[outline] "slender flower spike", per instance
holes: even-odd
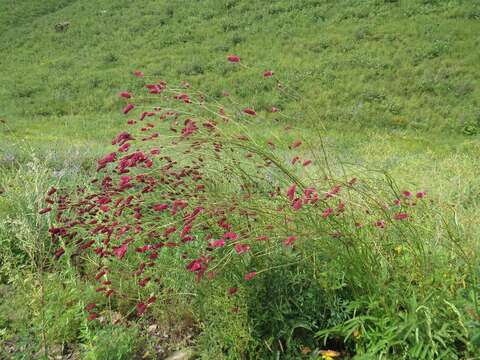
[[[404,213],[399,213],[395,215],[394,214],[394,219],[397,220],[403,220],[408,218],[408,214]]]
[[[385,222],[384,220],[380,220],[376,222],[375,225],[376,226],[380,228],[385,228]]]
[[[236,63],[240,62],[240,57],[236,55],[229,55],[227,58],[227,59],[229,62]]]
[[[273,76],[273,71],[269,70],[267,71],[265,71],[263,75],[265,78]]]
[[[129,103],[122,111],[123,111],[123,114],[127,114],[129,112],[133,109],[134,109],[135,106],[134,105]]]
[[[86,304],[85,311],[89,312],[95,308],[96,306],[96,304],[94,303],[89,303],[87,306]]]
[[[215,240],[209,243],[209,246],[212,247],[221,247],[225,246],[225,240],[221,239],[219,240]]]
[[[53,209],[50,207],[46,207],[48,208],[44,208],[39,211],[39,214],[44,214],[49,212]]]
[[[294,185],[291,185],[287,192],[287,196],[290,201],[294,201],[293,200],[295,196],[296,190],[296,184],[292,184]]]
[[[241,244],[236,244],[235,247],[236,252],[240,255],[241,254],[248,252],[250,250],[250,246],[249,245]]]
[[[94,312],[91,312],[87,318],[87,320],[91,321],[96,319],[98,317],[98,313]]]
[[[247,273],[244,277],[245,280],[248,281],[249,281],[254,278],[257,274],[254,270],[253,272]]]
[[[313,162],[310,160],[306,160],[303,162],[303,166],[305,167],[311,164]]]
[[[225,239],[230,240],[235,240],[239,237],[238,236],[236,233],[232,232],[228,232],[223,235],[224,240]]]
[[[256,116],[256,112],[253,109],[247,108],[242,111],[247,114],[252,116]]]
[[[293,201],[292,206],[292,208],[295,210],[300,210],[302,206],[302,200],[301,198],[297,198]]]
[[[168,209],[169,205],[167,204],[157,204],[153,206],[153,210],[159,212],[163,211],[167,209]]]
[[[201,260],[197,259],[193,260],[187,265],[187,270],[193,272],[200,270],[202,268],[202,264]]]
[[[228,295],[232,296],[233,295],[236,293],[237,293],[238,289],[237,287],[231,287],[230,289],[229,287],[228,294]]]
[[[139,302],[141,303],[138,303],[136,307],[137,311],[137,316],[142,316],[146,310],[147,306],[143,302]]]
[[[285,246],[289,246],[293,245],[293,244],[297,239],[297,237],[295,236],[290,236],[283,242]]]
[[[333,212],[333,208],[329,207],[330,208],[325,209],[323,213],[322,212],[322,217],[325,219],[329,217]]]
[[[303,142],[299,140],[295,140],[297,141],[294,141],[290,147],[290,149],[298,148],[302,143]]]
[[[132,97],[131,93],[130,93],[126,91],[122,92],[119,95],[119,96],[124,98],[129,99]]]
[[[113,252],[115,256],[119,259],[121,259],[125,256],[128,247],[126,243],[125,243],[120,246],[116,247],[113,247]]]
[[[64,254],[65,250],[62,248],[58,248],[60,249],[56,250],[55,254],[55,258],[57,259]]]
[[[421,199],[419,198],[424,198],[426,196],[426,192],[422,191],[423,192],[417,192],[416,194],[416,198]]]

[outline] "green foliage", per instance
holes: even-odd
[[[87,325],[82,328],[82,332],[81,336],[84,341],[82,358],[90,360],[126,360],[134,358],[137,349],[139,332],[135,327],[126,327],[119,325],[113,325],[107,326],[97,329],[93,329]]]
[[[274,69],[277,74],[287,76],[294,71],[298,77],[296,84],[304,95],[301,100],[282,103],[285,109],[292,112],[307,105],[315,107],[322,118],[347,126],[352,122],[358,122],[364,127],[428,129],[462,132],[461,119],[473,119],[478,91],[476,87],[476,34],[479,30],[477,16],[480,12],[479,3],[472,1],[364,1],[343,0],[333,3],[318,1],[297,1],[293,4],[286,0],[253,2],[245,0],[219,5],[215,0],[198,2],[184,0],[174,5],[146,0],[120,3],[104,0],[93,3],[82,1],[43,2],[40,6],[24,0],[5,7],[0,18],[0,48],[3,54],[0,71],[5,87],[0,96],[3,105],[0,115],[9,119],[15,127],[26,127],[32,120],[42,122],[49,119],[58,125],[61,117],[76,115],[84,117],[118,110],[111,94],[131,87],[135,81],[128,76],[136,67],[172,82],[185,77],[195,85],[208,89],[210,93],[226,90],[238,91],[242,101],[246,102],[269,94],[267,89],[254,93],[242,92],[242,82],[234,89],[226,89],[228,83],[239,80],[236,70],[228,70],[222,61],[228,53],[239,53],[246,62]],[[55,24],[70,21],[68,30],[61,32],[55,31]],[[56,129],[43,127],[40,133],[55,136]],[[345,109],[356,109],[353,114]]]

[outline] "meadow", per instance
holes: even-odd
[[[99,359],[164,358],[177,350],[185,350],[190,358],[221,359],[311,358],[328,359],[477,359],[480,353],[479,265],[480,197],[480,144],[479,63],[480,1],[391,0],[219,1],[45,1],[0,2],[0,261],[0,358],[72,358]]]

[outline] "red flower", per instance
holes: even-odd
[[[402,193],[404,197],[410,198],[412,195],[413,194],[409,191],[403,191]]]
[[[139,78],[144,76],[144,73],[142,71],[138,70],[136,70],[135,72],[134,70],[134,74],[136,77],[140,77]]]
[[[306,160],[303,162],[303,166],[305,167],[311,164],[313,162],[310,160]]]
[[[39,214],[44,214],[51,211],[53,209],[50,207],[46,207],[48,208],[44,208],[39,211]]]
[[[290,201],[293,201],[296,191],[296,184],[292,184],[294,185],[291,185],[287,192],[287,196]]]
[[[180,234],[180,238],[184,238],[187,234],[189,234],[192,228],[192,225],[189,225],[185,226],[182,230]]]
[[[126,243],[125,243],[120,246],[116,247],[113,247],[113,252],[115,256],[119,259],[122,259],[125,255],[127,251],[128,247]]]
[[[302,206],[302,200],[301,198],[297,198],[293,201],[292,206],[292,208],[295,210],[300,210]]]
[[[245,280],[248,281],[254,278],[257,274],[254,270],[253,272],[247,273],[244,277]]]
[[[196,260],[192,260],[187,266],[187,270],[191,272],[195,272],[201,270],[202,268],[202,263],[203,263],[202,259],[194,259]]]
[[[237,253],[238,255],[239,253],[239,255],[249,251],[250,250],[250,246],[245,244],[237,244],[235,245],[235,249]]]
[[[167,204],[157,204],[153,206],[153,208],[154,210],[159,212],[168,209],[169,205]]]
[[[399,213],[395,215],[394,214],[394,219],[397,220],[403,220],[407,218],[408,218],[408,214],[404,213]]]
[[[236,287],[231,287],[230,289],[229,287],[228,293],[230,296],[235,294],[238,290],[238,288]]]
[[[220,240],[216,240],[209,243],[209,246],[212,247],[221,247],[225,246],[225,240],[221,239]]]
[[[380,228],[384,228],[385,226],[385,222],[384,220],[380,220],[376,222],[375,225],[376,226]]]
[[[299,140],[295,140],[297,141],[294,141],[290,147],[290,149],[293,149],[299,147],[302,143],[303,142]]]
[[[62,248],[58,248],[60,249],[56,250],[55,255],[54,255],[56,259],[57,259],[64,254],[65,250]]]
[[[426,196],[426,192],[422,191],[424,192],[417,192],[416,195],[417,198],[422,198]]]
[[[98,313],[94,312],[91,312],[87,318],[87,320],[91,321],[96,319],[98,317]]]
[[[172,233],[173,233],[178,229],[174,226],[172,226],[167,228],[166,228],[164,232],[165,237],[167,237]]]
[[[274,106],[272,106],[270,111],[273,113],[277,112],[280,110]]]
[[[293,245],[293,244],[297,239],[297,237],[295,236],[290,236],[283,242],[285,246],[289,246]]]
[[[256,112],[252,109],[251,108],[247,108],[242,111],[247,114],[252,116],[256,116]]]
[[[329,208],[325,209],[323,213],[322,212],[322,217],[325,219],[329,217],[332,214],[333,210],[330,206]]]
[[[139,283],[138,281],[139,286],[144,287],[145,287],[148,282],[149,282],[151,278],[150,277],[146,277],[146,278],[139,280]]]
[[[125,143],[119,147],[118,151],[121,152],[127,152],[129,149],[131,145],[130,143]]]
[[[137,316],[142,316],[146,310],[147,306],[142,302],[141,302],[136,305],[137,312]]]
[[[126,91],[122,92],[118,95],[121,97],[128,99],[132,97],[130,93]]]
[[[106,271],[102,271],[98,273],[95,277],[96,280],[98,280],[102,277],[107,273]]]
[[[240,62],[240,57],[236,55],[229,55],[227,58],[228,61],[231,62],[236,63]]]
[[[269,77],[273,76],[273,71],[269,70],[270,71],[265,71],[263,75],[265,77]]]
[[[132,104],[130,103],[122,110],[124,114],[126,114],[132,110],[132,108],[133,110],[135,106]]]
[[[330,198],[336,195],[341,191],[341,187],[338,185],[334,186],[327,194],[326,192],[326,198]]]
[[[89,312],[95,308],[96,306],[96,304],[94,303],[89,303],[85,308],[86,311]]]
[[[238,236],[236,233],[232,232],[228,232],[223,235],[223,237],[224,239],[229,240],[235,240],[239,237]]]

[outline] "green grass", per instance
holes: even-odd
[[[298,350],[305,345],[313,350],[324,335],[328,346],[342,348],[332,336],[349,337],[352,329],[363,328],[362,337],[354,341],[358,354],[381,353],[385,344],[399,341],[412,359],[432,354],[452,339],[467,339],[467,345],[449,344],[445,348],[458,350],[465,346],[473,354],[480,341],[480,318],[470,315],[477,297],[474,271],[466,274],[461,262],[468,258],[478,271],[477,261],[480,207],[478,169],[480,165],[480,82],[479,65],[480,1],[470,0],[300,0],[254,1],[250,0],[112,1],[60,0],[0,2],[0,118],[7,126],[0,124],[0,256],[4,298],[0,303],[0,346],[17,348],[18,357],[29,348],[29,356],[41,356],[47,344],[52,354],[79,352],[86,358],[130,358],[145,348],[153,358],[160,340],[146,329],[153,322],[174,323],[161,330],[177,334],[166,345],[167,352],[192,343],[181,333],[193,326],[198,350],[202,358],[260,358],[284,353],[279,338]],[[38,262],[48,251],[45,247],[47,222],[34,215],[48,186],[59,183],[68,189],[85,183],[99,157],[111,151],[110,139],[126,126],[119,91],[135,90],[142,81],[131,75],[140,68],[149,79],[165,79],[170,85],[185,80],[215,99],[223,101],[222,91],[229,91],[236,107],[253,107],[260,115],[248,124],[248,133],[260,143],[273,138],[280,149],[277,155],[288,160],[289,152],[283,149],[299,136],[309,145],[307,157],[319,151],[321,135],[328,152],[332,171],[340,175],[342,169],[372,180],[387,171],[401,189],[426,190],[437,209],[460,234],[460,247],[468,248],[465,257],[459,257],[453,248],[432,249],[432,263],[444,266],[429,277],[412,271],[419,283],[408,287],[396,277],[391,288],[374,290],[352,302],[355,275],[342,273],[349,265],[341,250],[332,248],[338,262],[322,258],[322,266],[308,259],[300,266],[273,272],[251,287],[242,287],[238,298],[225,299],[225,289],[231,278],[195,290],[181,271],[168,273],[167,287],[181,293],[193,292],[198,296],[162,303],[148,321],[125,321],[120,327],[92,325],[84,319],[82,292],[94,292],[75,272],[75,265],[63,263],[40,271]],[[298,95],[290,97],[278,92],[272,82],[262,81],[262,71],[270,69]],[[428,244],[444,234],[432,219],[421,232]],[[228,54],[239,54],[249,69],[231,65],[225,60]],[[111,318],[114,311],[126,312],[130,302],[116,304],[104,315]],[[267,298],[272,290],[277,297],[267,304],[256,301],[257,293]],[[267,111],[273,104],[287,116],[278,118]],[[70,22],[66,31],[55,31],[56,23]],[[166,258],[164,271],[180,263]],[[281,287],[269,289],[279,279],[287,279]],[[317,231],[299,220],[313,237]],[[455,359],[456,354],[446,351],[443,358]],[[443,289],[432,288],[442,283],[438,277],[445,276]],[[234,305],[240,308],[238,316],[231,316]],[[294,132],[285,132],[285,125],[294,125]],[[328,309],[329,315],[317,316],[318,311]],[[319,323],[326,330],[315,335]],[[290,258],[279,257],[271,263],[286,261]],[[19,311],[10,315],[7,310],[18,307]],[[321,255],[323,250],[305,248]],[[429,327],[437,330],[432,338]],[[368,282],[367,271],[361,281]]]
[[[118,111],[118,102],[113,94],[128,87],[133,81],[129,74],[138,67],[157,77],[172,81],[188,80],[213,95],[221,92],[235,82],[235,91],[244,102],[254,101],[262,108],[271,94],[269,89],[259,88],[253,93],[243,88],[248,86],[247,80],[223,60],[228,53],[238,53],[248,63],[271,69],[295,86],[303,95],[304,101],[278,100],[277,106],[293,111],[301,111],[307,103],[316,108],[322,121],[327,123],[385,128],[409,128],[430,131],[462,132],[468,125],[476,132],[480,118],[477,55],[480,9],[477,1],[365,1],[360,5],[355,1],[283,1],[265,2],[235,1],[182,1],[172,4],[160,1],[114,2],[104,0],[93,3],[82,1],[48,1],[41,4],[23,1],[5,5],[1,16],[0,49],[3,55],[0,61],[0,75],[4,82],[0,96],[2,107],[0,115],[21,128],[27,128],[48,118],[61,122],[57,117],[73,115],[97,115]],[[65,32],[55,32],[54,25],[67,20],[71,24]],[[46,125],[41,134],[54,132],[51,125]]]

